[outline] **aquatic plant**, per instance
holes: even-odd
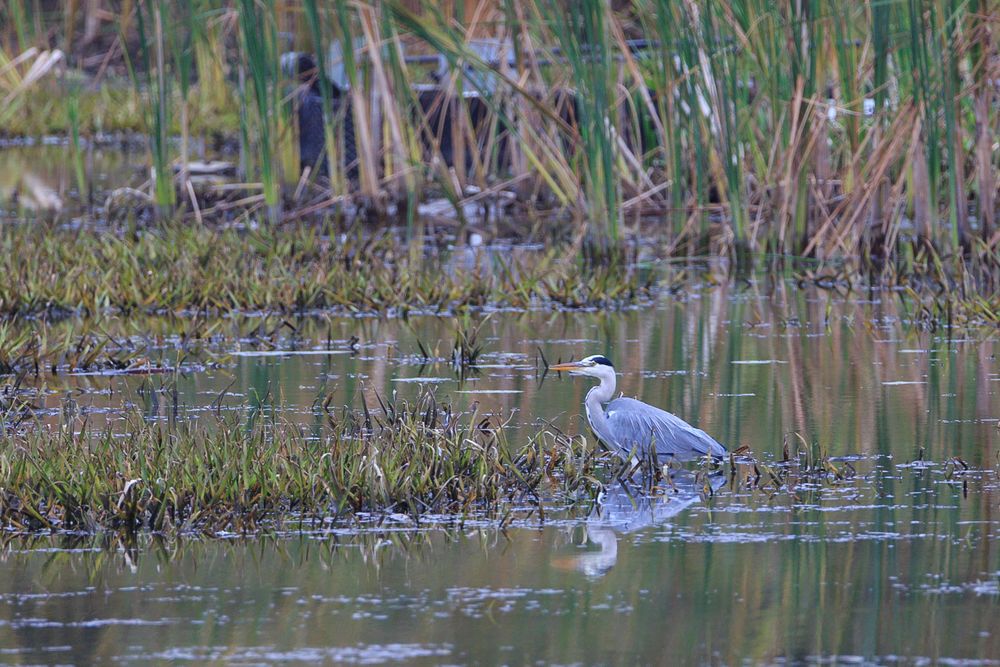
[[[73,89],[67,99],[67,113],[70,125],[70,143],[72,159],[77,188],[81,198],[88,198],[88,183],[85,175],[82,142],[80,132],[79,107],[79,91]]]
[[[176,202],[173,172],[168,151],[172,106],[171,91],[174,77],[167,71],[166,32],[172,24],[168,17],[168,5],[162,0],[143,2],[137,4],[136,21],[140,46],[139,69],[129,59],[127,62],[130,74],[143,107],[143,113],[152,158],[151,173],[153,188],[152,198],[157,208],[157,215],[162,218],[169,217]]]
[[[280,51],[278,43],[276,8],[274,1],[240,0],[238,10],[243,63],[249,76],[250,90],[248,96],[240,96],[241,104],[249,107],[253,114],[241,113],[241,118],[253,124],[243,128],[243,134],[252,138],[252,154],[259,156],[255,162],[261,179],[269,223],[277,223],[280,219],[282,199],[280,193],[282,174],[279,158],[283,140],[283,107],[280,86]]]
[[[502,423],[474,414],[458,415],[426,393],[413,403],[379,401],[378,410],[336,411],[326,401],[316,406],[317,422],[312,430],[251,414],[179,425],[175,431],[132,415],[120,429],[97,432],[87,426],[58,429],[33,428],[0,434],[0,526],[19,532],[60,529],[177,532],[250,532],[268,529],[288,519],[298,521],[342,517],[361,512],[403,512],[415,517],[430,512],[495,515],[507,506],[536,506],[542,501],[592,498],[600,484],[593,475],[594,457],[581,440],[537,436],[521,448],[506,442]]]
[[[587,215],[593,228],[592,232],[604,244],[617,243],[621,224],[618,202],[619,197],[618,154],[616,143],[619,132],[617,128],[617,103],[615,91],[618,65],[613,57],[611,27],[614,20],[609,3],[599,0],[589,0],[570,4],[549,0],[542,7],[556,44],[568,62],[572,76],[574,98],[573,108],[577,115],[583,170],[587,176],[583,179]]]
[[[483,351],[483,343],[481,339],[482,328],[488,320],[489,316],[473,322],[469,314],[465,312],[456,322],[455,338],[452,350],[452,366],[454,370],[463,374],[473,367]]]
[[[559,307],[603,306],[620,307],[648,300],[659,285],[670,286],[670,274],[641,273],[630,268],[583,267],[558,248],[523,262],[490,255],[473,271],[445,271],[438,259],[412,256],[408,247],[387,234],[369,238],[357,233],[341,235],[339,228],[295,224],[276,229],[266,228],[251,232],[184,225],[167,225],[159,229],[118,236],[40,226],[17,225],[0,227],[0,314],[85,314],[177,311],[221,313],[242,310],[288,312],[324,309],[349,314],[367,312],[438,312],[497,304],[524,308],[547,304]]]

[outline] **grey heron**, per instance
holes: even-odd
[[[578,361],[549,366],[549,370],[566,371],[573,375],[581,375],[597,378],[601,382],[589,390],[584,403],[587,420],[596,437],[614,453],[625,458],[633,453],[646,459],[655,451],[656,458],[664,462],[668,459],[689,460],[700,457],[723,458],[727,452],[726,448],[702,430],[694,427],[673,414],[638,400],[622,397],[612,400],[616,386],[616,374],[612,363],[602,355],[592,355]],[[608,403],[606,412],[603,406]]]

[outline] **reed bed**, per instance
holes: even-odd
[[[132,416],[116,431],[95,432],[85,424],[79,430],[32,428],[5,432],[0,438],[0,527],[21,533],[48,530],[186,533],[251,532],[270,529],[289,519],[298,522],[348,517],[361,512],[399,512],[417,518],[428,513],[501,516],[506,510],[540,508],[540,502],[573,502],[592,499],[600,485],[593,475],[595,456],[581,440],[541,433],[521,448],[506,442],[502,422],[475,414],[455,414],[427,393],[413,403],[380,402],[379,408],[338,412],[326,404],[317,407],[317,425],[308,429],[251,414],[183,425],[173,429]]]
[[[984,2],[847,2],[775,4],[758,0],[724,0],[719,2],[504,0],[347,2],[243,1],[65,3],[63,13],[38,14],[36,2],[7,2],[0,40],[0,95],[19,105],[41,85],[57,95],[63,83],[49,71],[81,72],[91,83],[77,113],[83,132],[104,129],[122,106],[102,112],[85,96],[102,95],[125,62],[141,62],[130,97],[138,120],[113,122],[145,126],[151,141],[150,161],[162,179],[166,151],[172,160],[186,154],[187,127],[224,126],[242,141],[247,180],[261,183],[272,220],[280,199],[275,190],[297,188],[293,114],[311,80],[279,77],[279,41],[300,52],[320,52],[318,73],[333,77],[343,89],[323,82],[312,91],[322,99],[329,178],[309,175],[333,202],[351,198],[379,211],[397,201],[412,219],[414,201],[443,194],[459,208],[470,193],[499,189],[574,226],[602,245],[615,244],[645,224],[670,239],[673,253],[728,252],[894,260],[931,245],[939,254],[978,261],[993,255],[1000,238],[997,215],[1000,56],[996,44],[1000,7]],[[189,208],[189,199],[155,187],[157,203]],[[435,104],[422,103],[413,86],[434,82]],[[183,136],[180,148],[163,143],[166,128]],[[333,45],[340,57],[323,57]]]

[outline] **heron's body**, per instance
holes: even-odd
[[[616,385],[616,375],[610,362],[603,356],[595,355],[579,361],[553,366],[552,370],[567,371],[572,375],[586,375],[599,379],[601,383],[589,390],[585,402],[585,409],[588,422],[596,437],[612,451],[624,457],[634,454],[647,459],[654,452],[658,459],[675,458],[685,460],[707,456],[721,459],[726,453],[725,447],[702,430],[692,426],[678,417],[666,411],[632,398],[619,398],[612,400]]]

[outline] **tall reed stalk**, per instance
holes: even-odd
[[[239,0],[239,21],[242,53],[249,77],[251,92],[249,104],[255,151],[258,156],[256,164],[261,180],[269,222],[278,223],[282,213],[281,176],[279,158],[281,134],[281,105],[279,49],[274,0]],[[241,105],[247,103],[241,99]]]
[[[151,0],[137,3],[136,22],[140,44],[140,69],[136,70],[131,60],[127,60],[132,79],[142,103],[152,161],[153,198],[159,217],[170,217],[175,203],[175,190],[169,155],[169,137],[171,117],[171,99],[172,77],[167,70],[166,59],[165,30],[173,29],[168,17],[169,4],[163,0]]]
[[[31,20],[31,4],[29,0],[9,0],[6,9],[7,18],[13,26],[17,40],[18,51],[23,51],[29,47],[34,37],[34,32]]]
[[[190,156],[190,97],[192,68],[194,55],[192,41],[198,34],[196,8],[194,0],[184,0],[177,3],[182,31],[170,31],[169,47],[174,59],[174,67],[176,71],[179,85],[180,101],[180,166],[179,173],[182,186],[187,185]]]
[[[189,4],[190,28],[192,32],[190,40],[195,66],[198,103],[198,113],[204,115],[224,113],[231,108],[232,92],[231,82],[227,80],[225,66],[227,62],[225,34],[226,12],[218,8],[214,0],[187,0]]]
[[[80,197],[89,199],[88,192],[88,184],[85,173],[82,141],[80,131],[79,91],[73,88],[67,100],[67,113],[70,125],[70,150],[76,184]]]
[[[618,242],[620,218],[615,142],[618,133],[615,126],[615,63],[612,59],[608,21],[609,3],[604,0],[585,0],[575,3],[547,2],[544,11],[552,25],[552,32],[568,62],[572,75],[575,110],[579,115],[580,157],[585,175],[586,210],[593,233],[606,245]]]

